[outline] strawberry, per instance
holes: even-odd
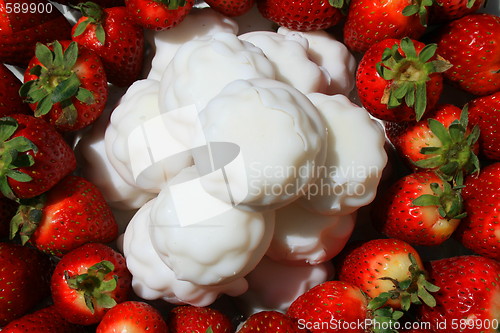
[[[24,316],[14,321],[13,321],[2,329],[2,333],[28,333],[32,332],[43,333],[82,333],[86,332],[83,326],[72,324],[66,321],[58,312],[54,306],[49,306]]]
[[[104,8],[109,8],[113,7],[124,6],[125,4],[124,0],[93,0],[93,2]],[[66,5],[75,5],[75,6],[83,2],[81,1],[83,0],[57,0],[58,3]]]
[[[233,17],[242,15],[249,11],[255,4],[255,0],[232,0],[228,1],[224,0],[209,0],[205,1],[210,7],[216,11],[221,13],[226,16]]]
[[[481,14],[471,14],[451,22],[444,27],[438,35],[437,40],[438,48],[437,53],[452,64],[452,68],[444,73],[445,78],[453,84],[470,93],[477,95],[488,95],[500,90],[500,32],[500,17],[483,13]]]
[[[483,6],[486,0],[434,0],[435,4],[430,7],[429,14],[429,21],[434,24],[439,23],[455,20],[464,16],[471,14],[475,12],[482,6]]]
[[[468,103],[469,117],[469,122],[473,125],[477,125],[480,130],[479,140],[481,153],[486,158],[499,161],[500,157],[500,92],[493,93],[494,94],[477,98]]]
[[[2,165],[0,169],[0,189],[3,195],[12,199],[17,198],[31,198],[46,192],[76,168],[76,159],[73,151],[60,134],[49,124],[42,119],[37,118],[27,115],[17,114],[9,117],[0,118],[0,144],[2,148],[0,154]]]
[[[52,298],[55,306],[63,318],[72,323],[86,325],[97,323],[101,321],[107,311],[118,303],[124,302],[127,298],[131,287],[131,275],[126,266],[125,260],[122,255],[106,245],[98,243],[88,243],[64,255],[57,265],[52,276],[51,283]]]
[[[115,306],[108,311],[103,318],[96,329],[96,333],[132,332],[165,333],[169,332],[166,324],[159,311],[152,306],[146,303],[137,301],[126,301]]]
[[[18,93],[21,86],[21,82],[17,78],[5,65],[0,63],[0,117],[9,116],[7,115],[19,113],[29,114],[30,110],[28,106],[24,104]]]
[[[376,118],[389,121],[399,121],[420,120],[424,113],[434,108],[442,92],[442,72],[448,68],[448,64],[444,61],[436,59],[434,55],[436,48],[435,44],[426,45],[417,41],[413,41],[407,38],[401,40],[387,39],[373,45],[364,55],[358,66],[356,77],[357,92],[364,107]]]
[[[341,261],[339,265],[338,276],[339,280],[349,282],[358,287],[369,297],[376,308],[386,304],[396,309],[401,309],[408,311],[412,303],[419,304],[423,302],[432,306],[435,302],[429,291],[433,292],[438,289],[426,280],[426,274],[418,252],[406,242],[396,239],[373,239],[350,250]]]
[[[18,213],[12,221],[11,226],[12,235],[19,231],[23,244],[28,241],[42,251],[57,256],[61,256],[88,242],[98,242],[107,243],[113,241],[118,236],[118,226],[111,211],[102,194],[96,186],[84,178],[72,174],[63,179],[43,196],[24,203],[18,208]]]
[[[467,178],[465,184],[463,191],[464,204],[467,215],[461,224],[457,232],[457,236],[463,245],[481,255],[495,259],[500,261],[500,202],[499,198],[500,194],[500,161],[483,168],[479,175],[472,175]]]
[[[0,240],[8,237],[10,229],[10,223],[11,219],[15,216],[17,209],[19,205],[16,201],[6,198],[0,198]]]
[[[118,86],[128,86],[138,79],[141,74],[143,62],[144,48],[144,36],[142,27],[138,26],[129,15],[126,7],[116,7],[104,9],[98,5],[92,2],[85,2],[78,6],[83,15],[73,27],[72,32],[72,37],[78,44],[95,52],[102,59],[108,81]]]
[[[365,52],[373,45],[386,39],[399,39],[406,37],[413,39],[419,39],[425,31],[427,22],[427,7],[432,4],[432,0],[390,0],[384,1],[350,0],[348,13],[343,31],[345,44],[351,50],[355,52]]]
[[[125,0],[126,6],[130,14],[136,21],[140,25],[146,29],[157,30],[164,30],[172,28],[182,21],[192,8],[194,4],[194,0]]]
[[[274,22],[291,30],[304,31],[309,31],[322,30],[337,25],[343,17],[343,15],[340,9],[343,5],[343,1],[333,0],[309,0],[305,1],[297,0],[288,1],[284,0],[257,0],[258,11],[266,18]]]
[[[462,200],[459,189],[455,188],[431,171],[421,171],[404,176],[390,186],[388,190],[379,197],[373,211],[374,222],[383,233],[390,237],[400,239],[414,245],[424,245],[428,246],[441,244],[450,237],[458,226],[460,219],[464,217]]]
[[[361,333],[366,332],[363,325],[355,325],[352,327],[343,327],[341,323],[363,323],[369,317],[368,300],[360,289],[356,286],[347,282],[339,281],[327,281],[310,289],[293,301],[287,311],[287,315],[297,320],[299,327],[307,329],[313,333],[328,333],[332,332]]]
[[[99,117],[103,110],[107,100],[108,91],[106,77],[102,62],[96,54],[80,46],[76,42],[64,41],[56,41],[48,45],[37,44],[36,53],[30,62],[24,76],[24,83],[20,90],[20,94],[29,104],[37,117],[42,117],[61,131],[73,131],[84,128],[92,123]]]
[[[464,112],[452,104],[443,104],[437,106],[428,117],[417,122],[403,123],[386,123],[386,133],[396,149],[409,163],[415,170],[430,169],[435,170],[444,178],[450,180],[457,177],[463,177],[463,173],[472,173],[479,170],[479,161],[476,155],[480,149],[477,143],[480,131],[477,126],[472,129],[468,125],[468,112],[465,107]]]
[[[231,321],[225,314],[215,309],[208,307],[198,307],[188,305],[184,306],[178,306],[172,309],[169,315],[167,323],[170,333],[196,332],[200,332],[204,333],[211,329],[213,333],[226,333],[233,332]]]
[[[478,256],[469,255],[437,260],[430,263],[429,273],[431,282],[440,287],[439,291],[434,294],[437,303],[435,307],[422,306],[420,314],[421,321],[431,323],[433,332],[493,333],[497,332],[500,315],[498,301],[500,294],[500,263],[494,260]]]
[[[260,311],[250,316],[242,325],[237,331],[237,333],[267,332],[282,333],[295,333],[306,332],[306,330],[299,328],[297,321],[280,312],[276,311]]]
[[[50,294],[49,285],[49,281],[51,269],[51,263],[49,257],[34,249],[15,244],[0,242],[0,327],[19,317],[25,314],[47,296]]]
[[[0,0],[0,62],[25,67],[34,54],[35,46],[37,42],[46,43],[59,39],[70,39],[71,25],[63,15],[47,0],[18,0],[12,1],[4,0]]]

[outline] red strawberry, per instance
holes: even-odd
[[[255,0],[232,0],[228,1],[224,0],[209,0],[205,1],[211,8],[225,15],[230,17],[243,15],[247,12],[254,6]]]
[[[19,95],[18,91],[21,86],[21,82],[17,78],[5,65],[0,63],[0,117],[9,116],[7,115],[19,113],[29,114],[30,110],[28,106],[23,102]]]
[[[60,134],[49,124],[42,119],[37,118],[27,115],[17,114],[10,117],[0,118],[0,126],[1,132],[0,143],[3,147],[0,156],[2,163],[0,170],[0,189],[4,196],[11,198],[31,198],[46,192],[76,168],[76,159],[73,151]]]
[[[410,308],[411,303],[419,304],[423,302],[432,306],[435,302],[429,291],[436,291],[435,287],[426,281],[426,274],[418,252],[406,242],[396,239],[375,239],[364,243],[349,251],[347,255],[340,262],[338,274],[339,279],[353,284],[358,287],[377,304],[373,305],[377,308],[386,304],[396,309],[402,309],[406,311]]]
[[[339,23],[343,16],[339,8],[343,6],[342,1],[316,0],[309,0],[305,1],[299,0],[258,0],[257,3],[259,12],[266,18],[280,25],[292,30],[303,31],[310,31],[326,29]]]
[[[72,323],[86,325],[97,323],[101,321],[107,311],[118,303],[124,302],[127,298],[131,287],[131,275],[126,266],[125,260],[122,255],[106,245],[98,243],[88,243],[66,254],[57,265],[51,279],[51,291],[54,304],[61,315],[68,321]]]
[[[441,60],[435,60],[434,53],[436,48],[435,44],[426,45],[417,41],[413,41],[408,38],[404,38],[400,41],[395,39],[387,39],[373,45],[364,55],[358,66],[356,77],[357,92],[364,107],[375,117],[383,120],[394,121],[400,121],[419,120],[425,112],[434,108],[441,94],[442,88],[442,77],[440,73],[448,68],[447,63]]]
[[[297,320],[299,327],[307,329],[313,333],[328,333],[332,332],[359,333],[366,332],[361,325],[355,325],[354,327],[346,328],[339,326],[343,323],[363,323],[368,316],[368,302],[362,291],[357,287],[349,283],[341,281],[327,281],[312,288],[300,296],[292,303],[287,311],[287,315]]]
[[[51,270],[51,264],[48,257],[35,249],[9,243],[1,243],[0,244],[0,327],[25,314],[47,296],[50,294],[49,285],[49,281]]]
[[[500,32],[500,17],[484,13],[482,14],[472,14],[453,21],[446,25],[437,38],[438,49],[437,53],[452,64],[452,68],[444,73],[445,78],[453,84],[470,93],[477,95],[488,95],[500,90]]]
[[[182,21],[192,8],[194,4],[194,0],[125,0],[126,6],[131,16],[135,19],[138,24],[147,29],[158,30],[163,30],[172,28]]]
[[[7,63],[20,66],[25,67],[34,54],[35,46],[37,42],[46,43],[59,39],[70,39],[71,25],[63,15],[52,3],[46,0],[18,0],[12,1],[4,0],[0,0],[0,62]]]
[[[500,296],[500,263],[494,260],[478,256],[460,256],[431,262],[429,272],[431,282],[440,287],[439,291],[434,295],[438,304],[433,308],[425,306],[421,308],[421,321],[430,323],[434,332],[492,333],[498,332],[498,320],[500,316],[498,300]]]
[[[479,175],[475,175],[469,176],[466,180],[463,195],[465,208],[467,215],[460,225],[457,235],[461,242],[468,248],[481,255],[495,259],[500,261],[500,162],[497,162],[482,169]]]
[[[429,21],[433,23],[440,23],[455,20],[462,17],[475,12],[482,6],[483,6],[486,0],[433,0],[435,1],[434,5],[430,7],[429,14]]]
[[[142,27],[138,26],[129,15],[126,7],[116,7],[105,9],[92,2],[85,2],[78,6],[83,15],[73,27],[72,32],[73,40],[80,45],[93,51],[102,59],[107,75],[108,81],[118,86],[128,86],[138,79],[141,74],[143,62],[144,48],[144,36]]]
[[[500,159],[500,91],[491,95],[476,98],[468,104],[469,116],[469,120],[470,124],[479,126],[480,131],[479,141],[481,152],[486,158],[499,161]]]
[[[25,98],[37,117],[42,117],[61,131],[72,131],[84,128],[92,123],[99,117],[103,110],[107,100],[108,91],[106,77],[101,60],[96,54],[82,47],[78,47],[78,43],[67,41],[55,42],[48,45],[37,44],[36,54],[30,62],[24,76],[24,83],[20,91],[21,96]]]
[[[102,7],[107,8],[116,7],[125,5],[124,0],[94,0],[92,1]],[[75,6],[83,2],[81,1],[83,0],[57,0],[58,3],[66,5],[75,5]]]
[[[159,311],[147,303],[135,301],[126,301],[115,306],[108,311],[103,318],[96,329],[96,333],[132,332],[165,333],[169,332],[166,324]]]
[[[178,306],[171,310],[167,322],[170,333],[199,332],[205,333],[210,327],[213,333],[226,333],[233,332],[231,321],[225,314],[215,309],[208,307],[197,307],[188,305],[186,306]]]
[[[409,163],[415,169],[432,169],[437,171],[440,175],[449,180],[458,176],[462,177],[464,173],[472,173],[479,170],[479,161],[476,155],[480,149],[477,143],[479,136],[479,126],[471,130],[468,125],[467,110],[463,111],[451,104],[438,105],[428,118],[415,123],[386,123],[386,134],[397,150]]]
[[[30,314],[28,314],[14,321],[13,321],[2,329],[2,333],[29,333],[33,332],[42,333],[82,333],[86,332],[83,326],[72,324],[66,321],[58,312],[54,306],[48,306],[50,307],[43,308]]]
[[[78,176],[70,175],[62,180],[42,197],[20,206],[18,213],[12,222],[12,233],[18,231],[24,244],[29,239],[30,243],[42,251],[58,256],[65,254],[88,242],[98,242],[107,243],[113,241],[118,236],[118,227],[111,210],[98,188],[86,179]]]
[[[269,332],[280,333],[295,333],[306,332],[306,330],[299,328],[297,321],[280,312],[276,311],[260,311],[250,316],[237,331],[237,333]]]
[[[431,171],[421,171],[402,177],[378,198],[373,210],[374,220],[381,231],[390,237],[400,239],[414,245],[424,245],[428,246],[441,244],[448,239],[458,226],[460,219],[464,217],[462,200],[459,190],[453,189],[449,183],[443,180]]]
[[[12,218],[16,214],[17,208],[20,205],[16,201],[6,198],[0,198],[0,240],[9,236],[10,230],[10,222]]]
[[[392,0],[384,1],[350,0],[348,13],[343,32],[344,34],[344,41],[348,48],[355,52],[365,52],[371,46],[386,39],[400,39],[404,37],[415,39],[419,39],[425,31],[427,22],[427,11],[426,7],[433,3],[430,1]]]

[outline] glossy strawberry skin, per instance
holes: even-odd
[[[222,0],[209,0],[205,2],[213,9],[225,15],[230,17],[239,16],[244,14],[250,10],[255,4],[255,0],[232,0],[228,1]]]
[[[144,35],[142,27],[138,26],[129,15],[126,7],[112,7],[104,10],[104,15],[102,22],[106,37],[104,45],[98,41],[95,33],[96,25],[92,24],[87,27],[85,32],[79,36],[75,36],[75,31],[80,24],[88,18],[83,17],[73,26],[72,33],[72,39],[82,46],[95,52],[102,59],[108,81],[118,86],[128,86],[138,79],[141,74],[145,49],[144,46]]]
[[[98,242],[107,243],[113,241],[118,236],[118,227],[111,210],[98,188],[86,179],[75,175],[68,175],[46,194],[46,200],[42,212],[42,219],[30,239],[30,243],[42,251],[58,256],[61,256],[88,242]]]
[[[15,244],[0,242],[0,327],[25,314],[50,294],[49,281],[52,266],[49,257],[34,249]]]
[[[500,162],[497,162],[483,168],[478,175],[471,175],[466,180],[463,195],[467,215],[460,225],[457,236],[463,245],[481,255],[498,260],[500,260]]]
[[[124,0],[93,0],[92,2],[96,3],[102,7],[107,8],[122,6],[124,6]],[[59,4],[69,5],[67,4],[77,5],[83,1],[80,0],[57,0],[56,2],[61,3]]]
[[[394,289],[394,284],[390,281],[379,279],[389,277],[400,282],[409,279],[411,275],[408,268],[411,264],[409,257],[410,253],[414,258],[422,271],[424,268],[419,254],[410,244],[398,239],[373,239],[355,248],[350,250],[340,263],[338,269],[338,278],[339,280],[351,283],[358,287],[370,297],[374,298],[378,296],[383,292],[387,292]],[[400,298],[395,300],[390,300],[387,304],[397,309],[401,308]]]
[[[474,0],[472,6],[468,7],[468,3],[471,0],[437,0],[435,5],[429,7],[429,22],[434,24],[439,23],[455,20],[462,17],[475,12],[483,6],[486,0]]]
[[[167,5],[159,1],[151,0],[125,0],[126,6],[130,14],[138,24],[147,29],[160,31],[172,28],[179,24],[190,11],[194,4],[194,0],[186,0],[185,6],[181,6],[176,9],[168,9]]]
[[[90,91],[94,98],[94,102],[90,104],[83,103],[73,96],[71,100],[77,110],[76,120],[74,124],[59,121],[63,111],[60,103],[54,104],[50,112],[41,117],[61,131],[74,131],[85,128],[94,122],[102,113],[106,104],[108,93],[107,79],[101,59],[93,52],[79,45],[78,50],[78,58],[72,70],[78,77],[80,81],[81,87]],[[36,56],[30,60],[24,76],[24,83],[40,79],[37,75],[30,73],[31,69],[36,66],[43,66]],[[71,41],[69,40],[59,41],[63,47],[63,51],[67,49]],[[37,103],[28,103],[32,110],[36,110]]]
[[[376,69],[376,64],[382,60],[382,54],[386,48],[391,48],[395,43],[399,45],[400,41],[396,39],[385,39],[369,48],[359,63],[356,75],[356,84],[358,95],[362,104],[367,110],[371,114],[375,117],[382,120],[397,122],[415,120],[415,110],[404,103],[397,107],[392,108],[388,108],[387,104],[382,103],[384,92],[393,82],[390,80],[386,80],[380,76]],[[443,88],[442,84],[443,80],[441,73],[433,73],[429,75],[430,79],[426,84],[427,100],[426,112],[428,112],[436,106]],[[417,41],[413,41],[417,54],[426,45]]]
[[[493,93],[494,94],[477,98],[468,103],[469,119],[470,124],[479,126],[480,132],[479,142],[481,153],[488,159],[500,161],[500,92]]]
[[[338,24],[343,17],[339,9],[334,7],[326,0],[309,0],[305,1],[297,0],[288,1],[284,0],[258,0],[257,5],[260,13],[266,18],[280,25],[292,30],[303,31],[323,30]]]
[[[488,95],[500,90],[500,73],[496,73],[500,67],[500,23],[500,17],[488,14],[480,13],[482,14],[472,14],[453,21],[444,27],[437,38],[438,50],[438,54],[451,63],[454,67],[444,73],[445,78],[453,84],[470,93],[477,95]]]
[[[210,326],[214,333],[228,333],[233,332],[231,321],[227,316],[218,310],[208,307],[197,307],[189,305],[184,306],[178,306],[171,310],[169,314],[167,323],[170,333],[195,332],[205,332]]]
[[[96,333],[132,332],[138,331],[152,333],[167,333],[168,329],[167,325],[160,312],[147,303],[135,301],[126,301],[115,306],[106,313],[96,330]]]
[[[27,115],[17,114],[10,116],[18,122],[19,127],[12,137],[25,137],[31,141],[38,148],[38,152],[29,151],[25,153],[34,157],[34,165],[20,168],[18,170],[31,176],[32,180],[28,182],[20,182],[10,178],[9,177],[8,182],[17,198],[32,198],[41,194],[47,191],[54,186],[63,178],[70,173],[76,168],[76,159],[73,151],[63,138],[52,126],[42,119]]]
[[[496,333],[495,325],[489,325],[490,329],[485,329],[480,326],[498,319],[498,298],[500,294],[500,265],[497,261],[479,256],[458,256],[430,262],[428,270],[430,281],[441,288],[434,295],[438,304],[434,307],[422,306],[420,316],[421,321],[431,323],[434,332],[444,331],[435,326],[447,327],[450,332],[479,333]],[[468,318],[478,325],[466,326]],[[454,323],[462,326],[452,328]]]
[[[400,239],[413,245],[420,245],[431,246],[440,244],[451,237],[452,234],[458,226],[460,220],[456,219],[447,220],[439,215],[437,206],[431,206],[423,207],[413,205],[413,200],[424,194],[433,194],[430,184],[436,183],[443,187],[443,181],[433,171],[420,171],[408,175],[401,178],[389,187],[377,200],[377,202],[372,211],[374,222],[379,230],[390,237]]]
[[[2,333],[27,333],[31,332],[44,333],[84,333],[88,331],[82,326],[69,323],[65,319],[61,317],[57,310],[54,306],[49,306],[26,315],[14,321],[13,321],[2,329]]]
[[[367,51],[369,47],[385,39],[400,39],[404,37],[408,37],[414,39],[420,38],[426,29],[420,22],[420,17],[416,14],[409,16],[404,16],[402,13],[403,9],[414,2],[410,0],[390,0],[386,1],[376,0],[351,0],[345,25],[343,30],[345,43],[352,52],[363,52]]]
[[[325,329],[317,328],[323,323],[340,322],[363,322],[367,315],[367,300],[359,288],[349,283],[341,281],[327,281],[312,288],[300,296],[292,303],[287,311],[287,315],[298,320],[299,324],[313,333],[320,333],[340,332],[333,324]],[[348,333],[364,333],[364,329],[360,326],[339,330]]]
[[[0,0],[0,62],[25,67],[34,54],[35,46],[37,42],[45,43],[60,39],[70,39],[71,25],[63,15],[47,0],[20,0],[14,1]],[[6,3],[10,3],[12,10],[17,2],[22,6],[33,4],[45,9],[41,11],[37,10],[33,13],[17,13],[13,10],[11,13],[7,13]]]
[[[24,104],[21,98],[18,93],[21,86],[21,82],[17,78],[4,64],[0,63],[0,117],[2,117],[17,113],[29,114],[30,110],[28,106]]]
[[[57,309],[63,318],[72,323],[82,325],[88,325],[98,323],[109,309],[95,305],[93,314],[86,305],[82,294],[74,290],[69,287],[65,276],[73,277],[87,272],[88,268],[96,264],[105,260],[111,262],[114,266],[114,270],[105,276],[105,281],[117,276],[117,286],[115,290],[109,292],[109,295],[119,303],[126,301],[131,288],[131,275],[126,266],[125,259],[122,255],[104,244],[98,243],[88,243],[65,255],[57,265],[52,276],[51,283],[51,288],[52,298]]]
[[[297,333],[306,332],[306,330],[299,328],[297,321],[280,312],[276,311],[260,311],[250,316],[238,330],[238,333],[245,333],[260,332],[271,331],[277,333]]]

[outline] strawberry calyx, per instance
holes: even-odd
[[[468,108],[466,105],[463,109],[459,120],[454,120],[446,129],[443,124],[432,118],[428,119],[428,125],[433,134],[439,139],[442,145],[439,147],[423,147],[420,151],[421,154],[432,155],[428,158],[413,162],[417,167],[427,169],[437,169],[439,175],[446,180],[450,181],[464,178],[464,173],[470,173],[479,172],[480,166],[479,160],[473,150],[474,146],[479,139],[480,131],[478,126],[474,126],[470,133],[467,133],[468,125]]]
[[[104,260],[89,267],[86,273],[73,276],[69,276],[68,270],[63,273],[68,287],[80,293],[83,297],[86,305],[93,315],[95,311],[96,306],[103,308],[112,308],[118,303],[108,294],[116,289],[118,277],[115,275],[110,279],[105,280],[106,276],[114,270],[114,265],[110,261]]]
[[[10,237],[11,241],[18,233],[20,237],[22,245],[25,245],[37,228],[41,221],[43,216],[43,210],[46,200],[46,196],[43,194],[35,198],[19,200],[20,204],[15,215],[10,222]]]
[[[437,44],[428,44],[417,54],[414,44],[410,38],[405,37],[401,41],[390,48],[386,48],[383,53],[381,62],[376,63],[376,68],[379,75],[386,80],[391,82],[385,90],[380,103],[386,104],[388,108],[394,108],[400,106],[403,102],[409,107],[414,108],[417,121],[420,120],[426,109],[427,101],[426,83],[430,80],[430,74],[443,72],[452,67],[450,63],[442,59],[430,60],[434,55],[437,48]],[[403,55],[399,50],[403,50]]]
[[[39,117],[48,113],[56,103],[60,103],[62,110],[61,116],[57,119],[57,123],[73,125],[76,121],[77,117],[77,111],[72,99],[74,97],[81,102],[87,104],[93,104],[94,98],[90,91],[81,87],[81,82],[77,75],[73,69],[78,58],[78,44],[72,41],[64,52],[60,42],[56,41],[48,45],[37,43],[35,54],[38,60],[43,65],[37,65],[30,69],[30,74],[37,76],[39,78],[27,82],[22,85],[19,92],[26,102],[31,103],[36,103],[35,116]],[[48,46],[52,46],[52,51]]]
[[[441,217],[448,220],[455,219],[462,219],[467,215],[464,211],[463,199],[461,194],[461,190],[464,186],[461,184],[461,180],[458,180],[459,183],[453,186],[448,181],[443,181],[443,187],[436,183],[431,183],[430,187],[434,194],[423,194],[412,201],[413,205],[422,207],[429,206],[436,206]]]
[[[368,307],[371,310],[381,309],[390,299],[401,299],[401,309],[404,311],[409,311],[411,304],[420,304],[424,303],[432,308],[436,305],[436,301],[431,293],[439,290],[439,288],[426,280],[426,273],[419,266],[414,256],[410,252],[409,257],[411,264],[408,269],[410,276],[409,278],[403,281],[399,281],[390,277],[383,277],[379,279],[391,281],[394,285],[394,289],[386,292],[383,292],[369,302]]]
[[[420,22],[422,26],[426,27],[427,26],[428,16],[428,12],[427,7],[429,7],[435,4],[435,0],[414,0],[412,4],[407,6],[403,9],[402,14],[405,16],[411,16],[416,14],[419,15]]]
[[[371,312],[371,316],[374,323],[372,325],[370,332],[377,333],[390,333],[397,332],[395,329],[396,325],[395,324],[405,314],[401,311],[395,310],[389,306],[385,306],[377,308],[371,308],[369,304],[368,308]]]
[[[95,25],[95,34],[97,39],[101,44],[105,45],[105,32],[102,23],[103,23],[104,11],[101,6],[93,2],[89,1],[90,2],[83,2],[77,5],[72,7],[80,11],[85,19],[79,23],[75,29],[73,37],[81,36],[79,35],[83,34],[89,25]]]
[[[25,137],[19,136],[12,138],[19,125],[17,121],[11,117],[2,117],[0,120],[0,192],[6,197],[15,200],[16,196],[8,183],[8,179],[10,178],[19,182],[28,182],[32,180],[31,176],[17,169],[31,166],[35,164],[33,156],[29,154],[22,154],[31,151],[35,153],[39,150],[38,149],[35,144]]]
[[[179,8],[179,7],[183,7],[186,3],[186,0],[152,0],[155,2],[161,5],[165,6],[170,10],[175,10]]]

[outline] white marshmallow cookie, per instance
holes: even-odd
[[[233,202],[251,210],[262,211],[283,206],[302,195],[310,183],[314,181],[314,169],[325,162],[326,141],[326,128],[318,111],[307,97],[291,86],[279,81],[267,79],[236,80],[225,87],[221,93],[211,100],[199,115],[205,137],[207,142],[226,142],[235,144],[238,148],[242,163],[241,168],[226,178],[205,176],[203,183],[205,191],[222,200],[227,200],[227,188],[231,189]],[[193,152],[195,162],[207,157],[203,154]]]
[[[174,29],[168,29],[154,33],[152,47],[155,54],[151,63],[151,69],[147,78],[151,79],[160,80],[165,70],[179,48],[185,43],[191,40],[197,39],[212,35],[219,32],[224,32],[236,34],[238,31],[238,26],[235,21],[219,13],[212,9],[208,8],[193,8],[183,21],[178,24]]]
[[[275,223],[275,230],[272,241],[267,253],[269,257],[276,261],[290,264],[301,265],[314,265],[328,261],[337,255],[342,250],[352,234],[355,224],[355,213],[341,216],[324,215],[308,211],[299,204],[295,202],[276,211]]]
[[[160,98],[160,108],[164,111],[168,111],[191,105],[195,105],[198,110],[203,109],[210,99],[217,95],[228,83],[238,79],[271,78],[275,77],[274,67],[260,49],[250,43],[238,39],[236,34],[220,32],[203,38],[195,39],[187,42],[180,47],[166,69],[161,79]]]
[[[371,119],[366,110],[354,104],[346,97],[342,95],[329,96],[322,94],[315,93],[308,96],[321,114],[327,126],[328,132],[328,140],[327,157],[324,166],[316,169],[318,178],[314,185],[311,185],[308,194],[298,201],[306,208],[318,213],[329,215],[349,215],[360,207],[367,205],[373,201],[385,166],[387,162],[387,155],[384,149],[385,139],[385,134],[379,123]]]
[[[189,304],[200,307],[211,305],[222,293],[231,296],[239,296],[247,290],[248,284],[244,278],[240,278],[227,283],[210,286],[204,286],[177,279],[174,272],[164,263],[152,245],[149,226],[151,209],[156,198],[147,203],[136,213],[126,229],[123,239],[123,250],[127,266],[133,277],[132,284],[135,293],[140,297],[147,300],[161,299],[174,304]]]
[[[154,203],[150,215],[149,231],[153,245],[160,257],[175,274],[178,279],[187,281],[200,285],[210,285],[225,284],[243,277],[253,269],[264,255],[269,246],[274,229],[274,214],[270,213],[266,214],[241,210],[210,196],[203,190],[196,170],[192,167],[184,170],[167,185],[160,193]],[[199,214],[197,219],[194,214]]]

